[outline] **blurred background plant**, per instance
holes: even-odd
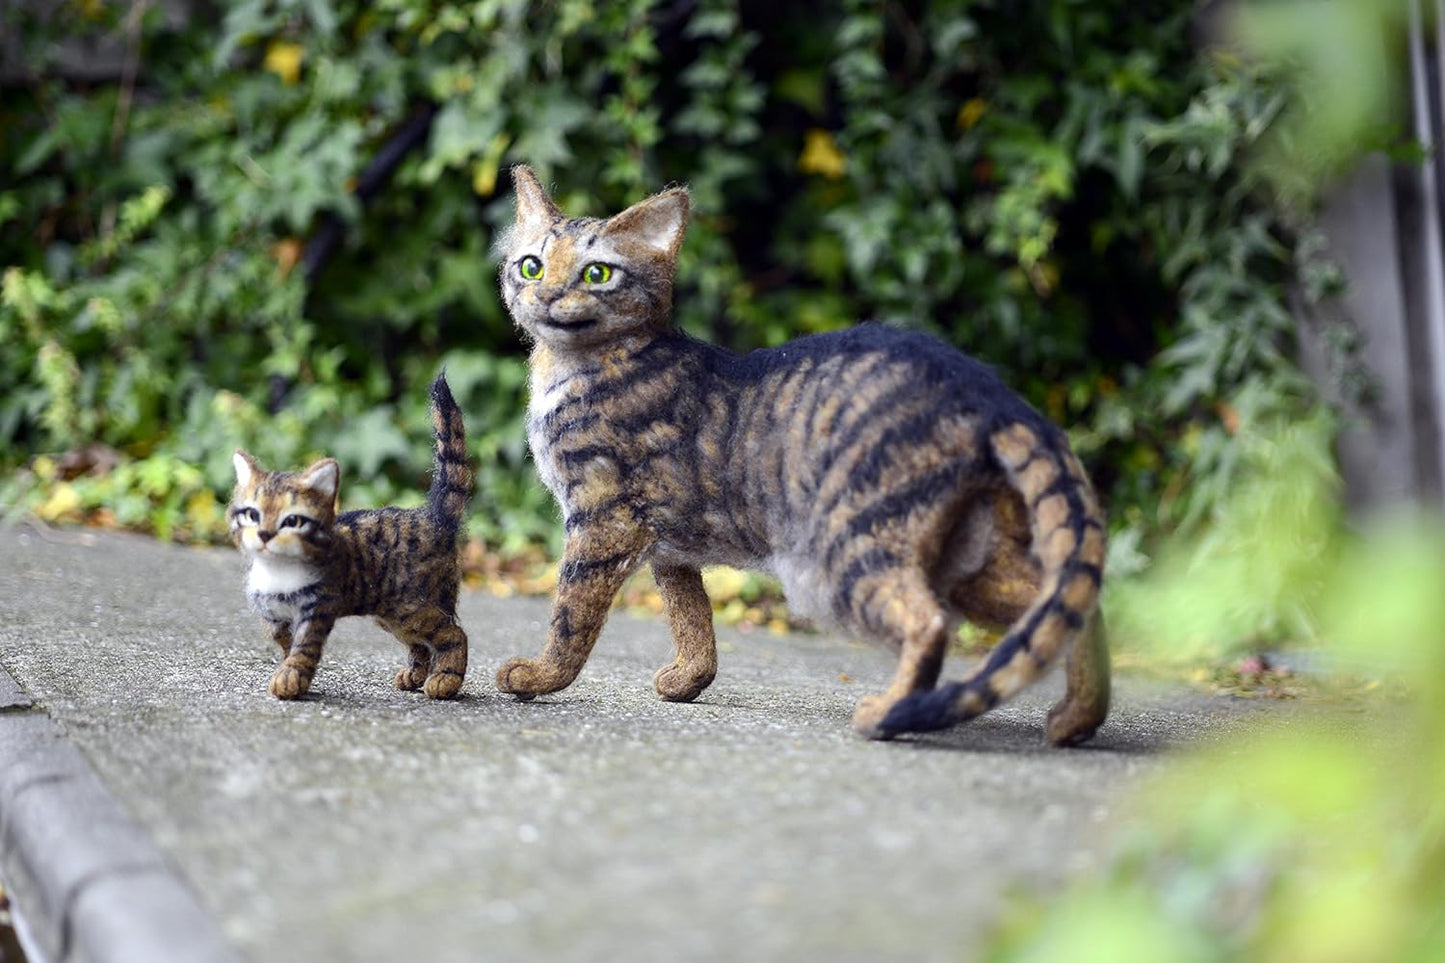
[[[1209,961],[1420,961],[1445,959],[1445,601],[1445,528],[1438,519],[1410,511],[1347,524],[1340,509],[1338,480],[1327,450],[1334,418],[1321,410],[1303,418],[1263,420],[1231,446],[1238,485],[1206,526],[1171,539],[1146,576],[1110,587],[1113,623],[1154,661],[1219,656],[1244,640],[1305,639],[1310,651],[1291,656],[1318,684],[1309,711],[1269,715],[1172,767],[1114,819],[1114,844],[1104,867],[1054,899],[1020,894],[983,958],[994,961],[1150,959],[1162,963]],[[1346,167],[1364,144],[1382,144],[1382,127],[1397,111],[1399,66],[1380,59],[1400,50],[1409,7],[1403,0],[1310,3],[1243,4],[1234,28],[1246,52],[1285,64],[1292,94],[1254,160],[1287,197],[1303,198]],[[1278,685],[1285,673],[1254,657],[1238,682]]]
[[[507,164],[536,165],[569,212],[602,215],[674,180],[691,185],[696,214],[680,268],[677,318],[687,330],[742,350],[877,317],[933,331],[988,361],[1071,434],[1110,503],[1116,577],[1143,570],[1162,536],[1213,529],[1243,492],[1262,430],[1286,422],[1312,425],[1293,442],[1309,464],[1328,464],[1332,430],[1316,391],[1295,365],[1290,297],[1325,298],[1341,283],[1308,225],[1320,147],[1296,134],[1310,58],[1281,39],[1253,51],[1225,39],[1211,5],[1182,0],[984,0],[759,4],[728,0],[450,0],[67,0],[6,2],[0,116],[0,455],[5,501],[49,520],[121,525],[184,541],[221,538],[231,448],[246,446],[271,465],[295,465],[324,452],[342,459],[349,505],[417,500],[429,465],[424,386],[444,363],[466,413],[480,472],[470,527],[494,570],[558,539],[555,511],[527,465],[522,426],[525,351],[497,298],[491,242],[511,217]],[[1294,620],[1265,612],[1261,632],[1292,632]]]
[[[1239,577],[1277,567],[1285,574],[1268,579],[1271,587],[1296,578],[1293,599],[1311,603],[1314,672],[1330,681],[1304,709],[1268,716],[1176,764],[1115,816],[1112,849],[1103,868],[1051,901],[1020,893],[984,958],[995,961],[1146,959],[1163,963],[1206,961],[1425,961],[1445,958],[1445,601],[1445,530],[1437,521],[1411,516],[1378,519],[1364,530],[1346,531],[1331,503],[1307,493],[1303,504],[1254,543],[1245,560],[1209,548],[1187,566],[1155,572],[1146,591],[1156,605],[1183,603],[1185,627],[1171,637],[1232,639],[1240,632]],[[1299,475],[1261,477],[1257,507],[1287,504]]]

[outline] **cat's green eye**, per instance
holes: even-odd
[[[298,528],[303,527],[312,522],[312,519],[306,516],[295,514],[289,514],[282,519],[280,525],[281,529],[297,527]]]
[[[246,524],[257,524],[260,520],[260,515],[257,509],[250,507],[244,507],[235,510],[234,515],[237,519]]]
[[[542,262],[536,256],[527,256],[522,259],[519,266],[520,273],[523,278],[530,281],[534,281],[538,280],[542,277],[544,272]]]
[[[586,266],[583,272],[583,280],[590,284],[603,284],[610,280],[613,272],[611,267],[598,261]]]

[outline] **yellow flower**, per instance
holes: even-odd
[[[263,67],[277,76],[287,85],[295,84],[299,78],[301,66],[305,53],[304,48],[298,44],[281,41],[272,41],[268,47],[263,63]]]
[[[812,128],[806,132],[804,146],[798,161],[798,168],[805,173],[818,174],[829,179],[840,179],[846,170],[847,158],[838,147],[830,132],[817,128]]]
[[[474,165],[472,187],[476,194],[483,197],[490,197],[495,191],[500,164],[507,148],[511,142],[511,135],[504,133],[499,133],[492,139],[483,155]]]
[[[966,131],[974,127],[987,111],[989,106],[982,98],[972,98],[964,103],[959,109],[956,119],[956,124],[959,129]]]

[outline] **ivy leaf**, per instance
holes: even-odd
[[[573,158],[573,151],[569,144],[569,136],[594,114],[594,109],[556,85],[536,91],[526,131],[517,137],[515,153],[542,168],[565,164]]]
[[[397,427],[397,413],[391,405],[377,407],[352,419],[335,439],[330,451],[343,467],[343,474],[350,473],[356,477],[369,478],[378,474],[384,463],[393,460],[405,463],[412,450],[407,436]]]

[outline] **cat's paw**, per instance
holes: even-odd
[[[706,668],[699,669],[690,665],[673,662],[658,670],[654,677],[654,688],[664,700],[678,702],[689,702],[695,699],[708,687],[715,677],[715,670]]]
[[[295,699],[308,692],[311,679],[310,674],[291,666],[283,664],[274,673],[269,685],[269,692],[278,699],[287,700]]]
[[[427,677],[427,669],[420,667],[410,667],[399,670],[394,679],[394,684],[397,689],[404,691],[415,691],[421,688]]]
[[[1101,705],[1092,705],[1082,701],[1070,701],[1066,699],[1053,706],[1047,715],[1046,736],[1051,744],[1062,747],[1079,745],[1092,737],[1107,716],[1107,700]]]
[[[871,695],[861,698],[856,707],[852,720],[855,730],[859,735],[871,740],[889,740],[896,734],[882,728],[882,723],[897,701],[882,695]]]
[[[543,691],[551,691],[540,683],[541,672],[538,665],[535,661],[522,658],[513,658],[504,664],[498,672],[496,678],[496,685],[501,692],[513,695],[523,701],[528,701]]]
[[[455,697],[461,688],[463,677],[458,673],[451,671],[438,671],[426,677],[424,687],[425,694],[429,697],[435,699],[447,699]]]

